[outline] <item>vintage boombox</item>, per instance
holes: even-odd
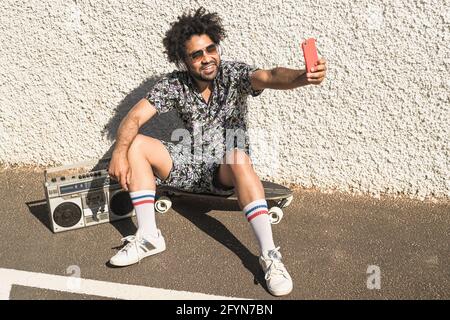
[[[50,227],[55,233],[118,220],[133,216],[135,212],[128,192],[122,189],[119,183],[115,180],[111,179],[108,173],[108,169],[109,159],[101,159],[100,161],[80,163],[47,169],[44,173],[44,186],[49,213]]]

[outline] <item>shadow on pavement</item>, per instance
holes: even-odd
[[[264,274],[259,264],[259,257],[253,254],[219,221],[208,215],[207,213],[213,210],[226,211],[241,211],[237,202],[233,202],[217,200],[213,202],[195,201],[195,211],[191,201],[183,201],[178,197],[173,197],[172,209],[195,225],[205,233],[223,245],[239,257],[243,264],[254,276],[254,283],[259,284],[267,291],[268,291],[264,277]]]
[[[27,206],[32,215],[39,220],[42,224],[46,226],[48,230],[52,232],[51,227],[50,218],[48,213],[49,209],[47,205],[46,199],[42,199],[44,200],[39,200],[25,203]]]

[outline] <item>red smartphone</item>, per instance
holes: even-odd
[[[305,40],[302,44],[302,48],[306,67],[307,72],[311,72],[311,69],[319,59],[318,56],[314,38],[310,38]]]

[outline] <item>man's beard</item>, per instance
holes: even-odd
[[[214,63],[216,69],[215,72],[214,76],[205,77],[200,73],[196,73],[191,70],[188,70],[191,72],[189,72],[190,74],[195,80],[205,82],[212,82],[215,78],[217,76],[220,64],[220,61],[218,64]]]

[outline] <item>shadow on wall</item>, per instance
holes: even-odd
[[[129,93],[119,104],[115,110],[113,116],[104,127],[101,134],[105,136],[111,141],[115,141],[117,137],[117,133],[121,122],[136,103],[140,100],[145,97],[150,88],[164,75],[155,75],[145,80],[136,88]],[[185,127],[175,110],[169,112],[158,115],[157,114],[140,128],[139,133],[161,140],[170,141],[173,130]],[[125,219],[123,223],[113,224],[123,236],[136,233],[136,228],[131,219]],[[111,158],[113,152],[115,147],[115,143],[113,143],[105,154],[99,159],[97,163],[91,170],[94,171],[103,169],[101,160]],[[132,208],[131,199],[126,191],[126,196],[121,205],[119,211],[127,214]],[[87,194],[96,193],[95,189],[90,189]],[[112,192],[112,188],[110,185],[110,192]],[[98,208],[89,208],[95,210]]]
[[[114,141],[116,138],[117,132],[121,122],[125,117],[133,106],[140,100],[145,97],[148,91],[163,75],[155,75],[145,80],[136,88],[127,95],[120,103],[115,110],[114,114],[102,130],[102,134],[106,136],[110,141]],[[175,110],[168,112],[160,115],[156,115],[140,128],[139,133],[159,139],[159,140],[170,141],[171,135],[174,130],[178,128],[185,128],[181,120]],[[114,150],[115,144],[114,142],[102,158],[109,158]]]

